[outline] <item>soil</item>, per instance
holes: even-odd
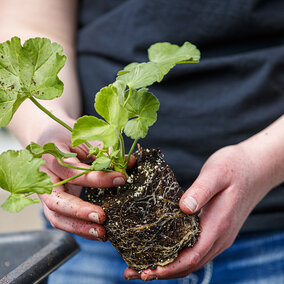
[[[158,265],[164,266],[175,260],[182,249],[186,247],[192,247],[197,241],[200,232],[199,227],[199,219],[197,215],[188,215],[183,213],[179,208],[179,200],[182,196],[183,192],[176,179],[173,172],[166,163],[160,150],[140,149],[134,155],[137,159],[136,165],[128,171],[129,175],[128,183],[124,186],[116,188],[98,189],[90,188],[86,189],[86,197],[89,202],[99,205],[106,211],[107,218],[104,225],[106,229],[108,238],[129,266],[139,272],[148,268],[154,269]]]

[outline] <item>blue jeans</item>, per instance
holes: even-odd
[[[184,278],[159,281],[160,280],[151,281],[151,283],[176,284],[275,284],[284,284],[284,231],[278,231],[276,232],[264,232],[240,234],[232,246],[200,270],[193,273]],[[128,281],[123,278],[123,274],[124,270],[127,266],[120,256],[109,242],[103,243],[89,241],[76,236],[75,237],[81,247],[81,252],[76,255],[49,276],[49,280],[51,284],[103,284],[142,283],[141,279]]]

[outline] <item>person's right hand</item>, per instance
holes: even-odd
[[[55,187],[51,194],[44,194],[40,196],[43,206],[45,216],[50,222],[53,227],[72,233],[76,234],[87,239],[106,241],[104,226],[100,225],[105,221],[105,214],[101,207],[82,200],[79,197],[81,190],[83,186],[90,187],[100,188],[118,186],[124,184],[126,179],[122,173],[118,172],[108,172],[92,171],[71,181],[67,184]],[[73,149],[71,143],[71,133],[61,126],[53,126],[41,136],[37,142],[42,145],[48,142],[54,142],[60,150],[66,153],[71,152],[76,153],[77,157],[65,159],[64,162],[79,167],[88,168],[87,162],[91,159],[87,157],[88,151],[87,146],[83,144]],[[46,163],[41,169],[49,174],[54,184],[79,173],[82,171],[64,167],[58,164],[57,159],[48,154],[43,156]],[[76,121],[69,122],[70,126]]]

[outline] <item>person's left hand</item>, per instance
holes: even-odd
[[[198,177],[191,187],[185,192],[180,201],[180,208],[187,214],[200,211],[200,222],[201,233],[197,242],[193,248],[187,248],[183,250],[175,261],[164,267],[159,266],[154,270],[148,269],[139,274],[133,269],[127,268],[124,273],[125,279],[135,279],[140,278],[145,281],[155,279],[167,279],[184,277],[205,265],[226,249],[231,246],[244,222],[249,214],[256,205],[272,187],[267,176],[264,175],[261,165],[249,149],[245,148],[241,143],[237,145],[223,148],[212,155],[204,165]]]

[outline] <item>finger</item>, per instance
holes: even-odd
[[[205,266],[210,262],[216,258],[214,257],[217,257],[221,252],[222,251],[218,252],[220,251],[214,253],[210,253],[204,257],[202,261],[201,260],[200,264],[195,267],[191,269],[190,269],[188,274],[193,273],[193,272],[203,268]]]
[[[98,206],[82,200],[78,197],[77,197],[65,192],[61,187],[56,187],[51,194],[46,194],[40,195],[40,198],[50,210],[62,215],[73,218],[96,223],[101,225],[105,220],[106,216],[102,208]]]
[[[64,145],[59,145],[57,146],[61,149],[60,150],[64,152],[65,151],[72,151],[70,152],[75,153],[77,154],[77,158],[81,160],[87,159],[87,157],[89,153],[89,149],[87,145],[86,144],[82,144],[74,148],[68,148],[64,147]],[[65,149],[67,150],[62,149],[63,146]],[[65,144],[67,147],[69,147],[66,144]]]
[[[93,171],[88,173],[73,180],[69,181],[69,183],[77,185],[81,185],[89,187],[103,188],[106,187],[115,187],[124,185],[126,181],[126,177],[122,173],[116,172],[112,172],[110,173],[97,171]],[[51,171],[63,180],[74,176],[82,172],[82,171],[62,166],[58,162],[56,158],[51,155],[44,155],[44,158],[49,167]],[[89,166],[83,163],[81,163],[77,157],[74,157],[63,160],[71,165],[83,168],[89,168]],[[68,145],[59,145],[58,147],[63,151],[68,151]],[[86,148],[81,145],[80,144],[81,149]]]
[[[136,163],[136,158],[132,155],[131,155],[127,165],[127,168],[132,168]]]
[[[221,168],[215,167],[204,167],[195,181],[192,185],[183,195],[180,200],[179,204],[182,211],[188,214],[191,214],[197,212],[207,203],[219,192],[223,190],[229,186],[229,180],[227,180]]]
[[[71,148],[71,152],[76,153],[79,160],[83,162],[91,162],[95,160],[96,159],[95,155],[91,155],[89,156],[90,149],[89,148],[86,144],[82,144],[74,148]],[[94,147],[102,144],[100,143],[102,142],[95,141],[91,141],[90,144]],[[99,148],[101,148],[100,146]]]
[[[97,223],[103,223],[106,217],[104,212],[102,208],[98,206],[82,200],[80,198],[65,192],[65,187],[63,185],[55,187],[51,194],[43,194],[38,196],[45,204],[49,209],[59,213],[67,216],[81,219],[87,221],[91,221]],[[53,183],[55,183],[59,181],[58,177],[49,170],[44,166],[40,169],[48,174],[51,178]]]
[[[238,229],[236,230],[235,228],[235,230],[231,232],[227,231],[228,232],[227,235],[221,234],[218,239],[217,238],[214,244],[206,256],[204,256],[203,260],[190,272],[192,272],[201,268],[211,261],[216,257],[227,249],[232,246],[237,235],[239,230]]]
[[[223,252],[226,248],[223,247],[223,239],[218,239],[212,247],[210,251],[208,253],[196,267],[192,267],[192,269],[190,269],[189,273],[191,273],[198,270],[202,268],[206,265],[211,261],[215,259],[215,257],[216,257]]]
[[[72,184],[79,185],[90,187],[102,188],[109,187],[115,187],[124,185],[126,181],[126,177],[122,173],[118,172],[109,172],[95,171],[91,171],[77,178],[68,182]],[[54,157],[50,155],[44,157],[48,166],[51,171],[55,174],[62,180],[69,178],[82,173],[82,170],[78,170],[70,168],[60,165]],[[77,158],[70,158],[68,163],[82,168],[89,168],[89,166],[80,162]]]
[[[155,279],[172,279],[177,277],[177,275],[184,275],[188,270],[191,266],[194,266],[200,261],[201,257],[200,253],[196,251],[194,252],[188,248],[183,251],[180,254],[177,259],[173,262],[165,266],[159,266],[154,270],[148,269],[146,270],[141,273],[141,279],[145,281]]]
[[[54,212],[51,210],[43,203],[44,212],[46,217],[50,222],[53,227],[59,229],[63,230],[67,232],[76,234],[82,237],[87,239],[92,240],[106,241],[105,230],[103,226],[77,219],[65,216],[57,212]]]
[[[64,188],[65,192],[70,194],[74,196],[80,197],[81,196],[82,188],[84,187],[77,185],[75,185],[67,183],[64,186]]]
[[[137,271],[133,269],[128,267],[128,268],[125,269],[124,274],[124,278],[128,280],[140,279],[140,275]]]

